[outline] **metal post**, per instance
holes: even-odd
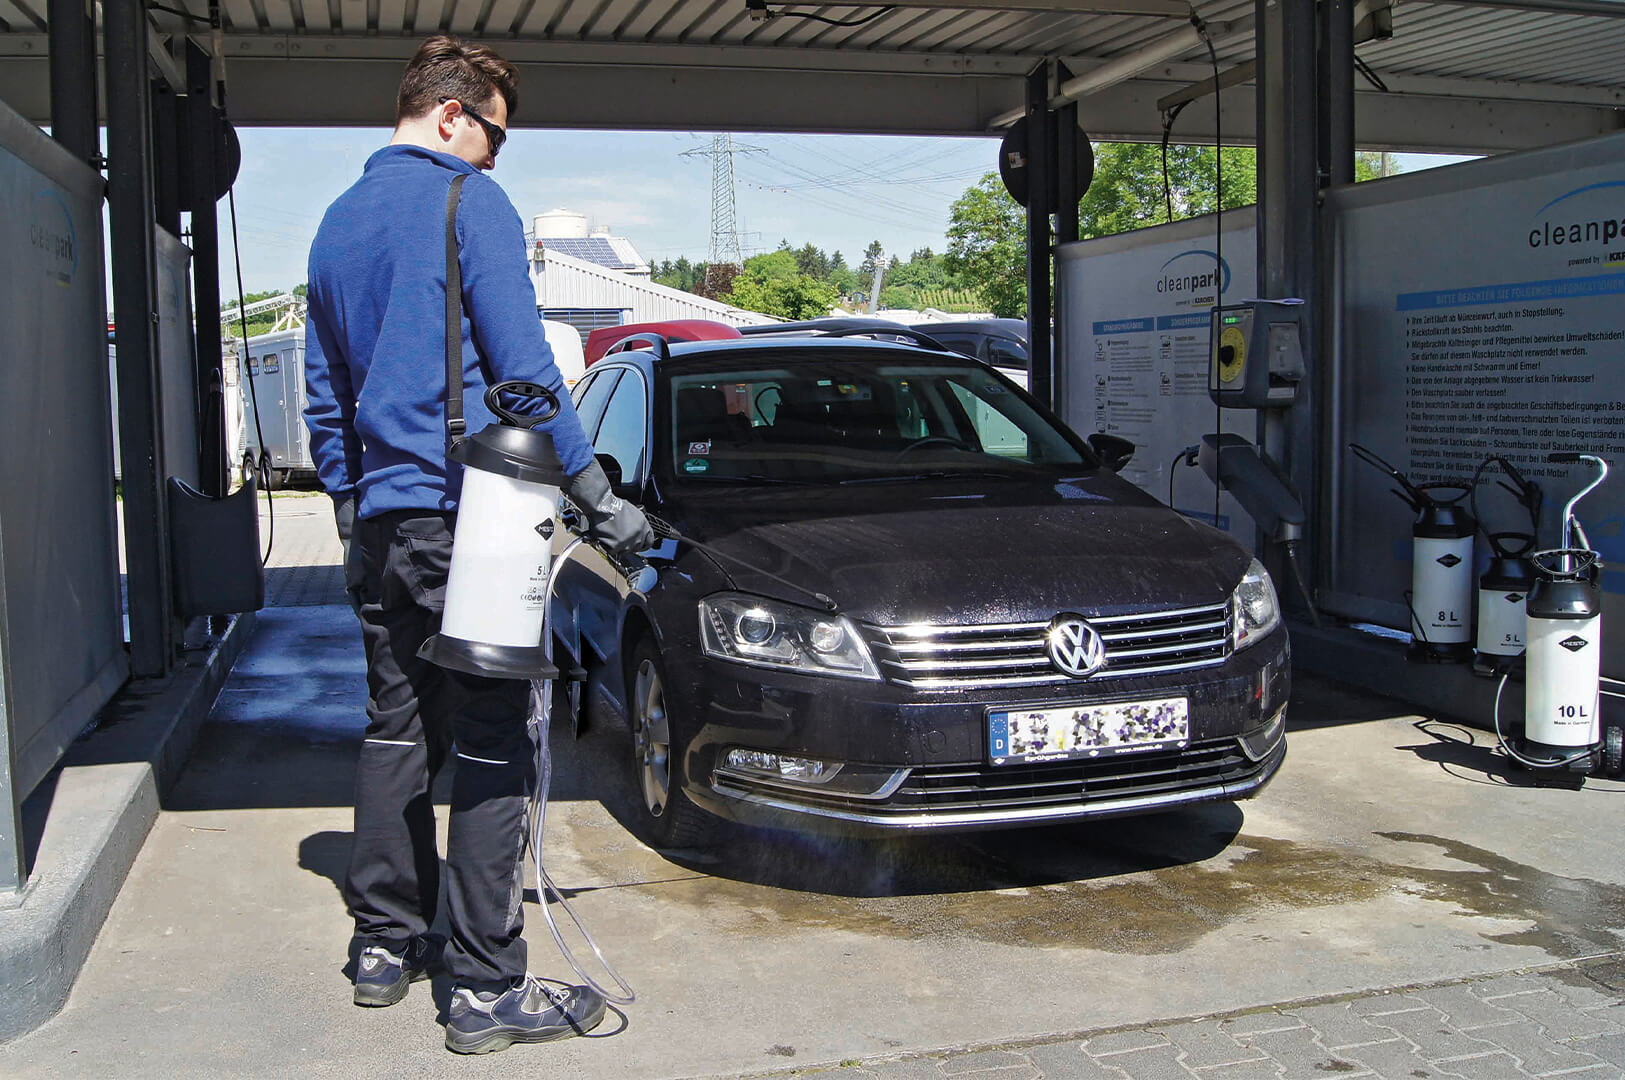
[[[1317,193],[1317,132],[1316,19],[1315,0],[1257,0],[1259,176],[1259,250],[1258,279],[1263,297],[1316,299],[1318,275]],[[1307,373],[1291,409],[1260,411],[1258,438],[1263,448],[1285,466],[1312,506],[1320,494],[1314,486],[1316,401],[1320,393],[1319,314],[1311,303],[1304,316],[1302,330]],[[1279,581],[1286,568],[1272,550],[1271,569]],[[1311,536],[1305,555],[1313,566],[1314,545],[1319,538]]]
[[[211,57],[195,43],[188,41],[186,48],[187,93],[185,115],[186,178],[187,208],[191,215],[195,331],[196,383],[200,407],[197,428],[199,439],[199,475],[202,492],[217,497],[225,495],[228,486],[223,405],[223,361],[218,313],[220,305],[219,274],[219,238],[216,189],[216,136],[221,120],[213,102]]]
[[[1079,199],[1075,197],[1080,179],[1078,173],[1079,141],[1082,136],[1078,124],[1078,104],[1074,101],[1056,111],[1056,154],[1059,200],[1055,209],[1057,245],[1078,241],[1079,236]],[[1051,405],[1059,413],[1065,413],[1071,393],[1072,371],[1069,361],[1069,340],[1073,329],[1066,319],[1064,305],[1055,304],[1053,316]],[[1064,84],[1073,74],[1063,62],[1057,62],[1057,81]]]
[[[117,372],[131,662],[133,676],[158,677],[170,670],[172,629],[167,529],[162,483],[164,475],[156,333],[157,314],[153,184],[150,165],[150,93],[146,12],[142,0],[103,0],[103,19],[108,131],[110,244],[116,326]]]
[[[99,137],[97,119],[97,91],[94,25],[83,0],[48,0],[48,49],[49,53],[52,136],[81,161],[92,162],[99,156]]]
[[[151,159],[154,181],[155,221],[175,237],[180,238],[181,190],[181,147],[180,131],[183,127],[182,100],[164,81],[154,81],[152,88],[152,154]]]
[[[1323,22],[1318,62],[1320,99],[1319,103],[1321,160],[1320,168],[1324,184],[1339,185],[1353,182],[1355,173],[1354,112],[1354,0],[1326,0],[1322,9]]]
[[[26,881],[27,873],[26,854],[23,843],[20,807],[23,795],[14,786],[15,762],[9,713],[6,703],[4,640],[0,636],[0,896],[20,891]],[[0,596],[0,616],[3,616],[3,596]]]
[[[1050,273],[1051,259],[1050,192],[1055,159],[1048,105],[1049,91],[1049,65],[1047,61],[1033,70],[1027,78],[1027,268],[1029,339],[1029,390],[1040,401],[1054,407],[1053,362],[1050,338],[1051,280]]]

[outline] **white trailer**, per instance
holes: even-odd
[[[305,388],[305,328],[295,327],[249,337],[246,350],[246,370],[239,368],[242,400],[244,407],[242,469],[256,473],[267,488],[275,491],[295,479],[314,479],[315,469],[303,416],[307,403]]]

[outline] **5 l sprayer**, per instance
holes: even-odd
[[[1496,695],[1495,731],[1505,754],[1530,769],[1564,773],[1581,783],[1587,775],[1619,776],[1622,765],[1621,728],[1603,728],[1600,712],[1601,595],[1599,558],[1574,511],[1577,504],[1605,480],[1609,466],[1601,457],[1568,451],[1547,456],[1552,464],[1589,464],[1598,475],[1564,506],[1559,547],[1531,555],[1536,580],[1527,600],[1525,720],[1522,737],[1505,734],[1499,710],[1507,678],[1504,674]]]
[[[1535,544],[1542,502],[1540,485],[1526,479],[1512,463],[1502,456],[1492,456],[1480,464],[1472,480],[1471,512],[1491,550],[1490,562],[1479,580],[1476,649],[1473,667],[1476,674],[1491,676],[1503,674],[1525,649],[1526,601],[1535,583],[1535,566],[1529,555]],[[1479,482],[1491,466],[1498,466],[1506,478],[1497,484],[1511,494],[1529,517],[1529,531],[1489,531],[1478,502]]]
[[[1411,617],[1411,660],[1438,662],[1466,662],[1473,655],[1471,622],[1473,551],[1476,523],[1462,503],[1470,495],[1472,485],[1454,480],[1416,485],[1386,461],[1362,445],[1351,443],[1348,448],[1361,460],[1371,465],[1399,484],[1392,492],[1418,515],[1412,526],[1412,587],[1407,595]]]

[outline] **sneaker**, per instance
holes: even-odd
[[[404,952],[398,954],[381,945],[364,946],[358,955],[354,985],[353,1001],[357,1006],[378,1007],[393,1005],[405,997],[412,982],[427,978],[432,964],[438,958],[434,943],[415,937]]]
[[[453,992],[446,1029],[446,1048],[458,1053],[473,1054],[504,1050],[515,1042],[544,1042],[582,1034],[595,1028],[603,1019],[607,1005],[602,995],[586,986],[550,987],[531,974],[504,993],[476,992],[461,986]]]

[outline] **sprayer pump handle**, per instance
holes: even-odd
[[[561,405],[556,394],[544,386],[522,380],[510,380],[495,384],[487,389],[484,396],[485,404],[503,423],[519,428],[534,428],[555,418],[561,412]],[[536,415],[519,414],[503,407],[500,402],[500,395],[505,393],[522,398],[542,398],[546,404],[542,412]]]

